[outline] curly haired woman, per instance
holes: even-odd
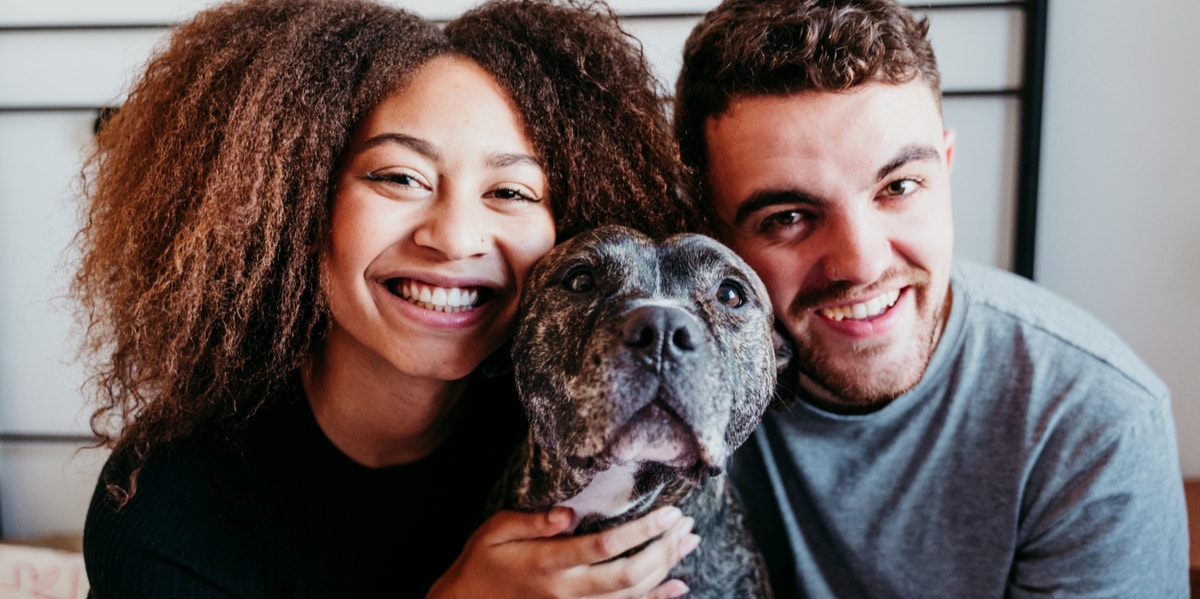
[[[357,0],[251,0],[210,8],[176,31],[133,88],[121,110],[103,127],[85,173],[87,203],[75,289],[83,309],[99,404],[92,426],[112,451],[93,499],[85,531],[85,555],[94,597],[398,597],[677,596],[686,590],[678,580],[662,582],[670,568],[699,542],[673,507],[598,536],[554,537],[570,523],[570,513],[496,514],[475,531],[491,486],[525,426],[503,363],[528,269],[555,243],[591,226],[618,221],[658,235],[686,228],[691,213],[677,195],[678,160],[653,78],[640,53],[603,6],[561,6],[542,1],[490,3],[450,23],[445,30],[403,11]],[[630,557],[612,559],[648,541],[648,548]]]

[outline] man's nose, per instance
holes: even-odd
[[[878,280],[890,265],[892,256],[891,244],[885,229],[871,214],[837,215],[826,224],[827,240],[823,262],[824,274],[829,281],[845,282],[856,285],[866,285]]]

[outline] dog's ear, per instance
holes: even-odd
[[[789,365],[794,355],[793,343],[789,336],[780,331],[778,326],[773,327],[772,338],[775,352],[776,366],[776,375],[782,375]]]

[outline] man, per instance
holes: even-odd
[[[697,194],[709,209],[714,232],[755,267],[769,288],[779,330],[795,344],[794,369],[780,379],[785,408],[771,411],[734,461],[732,472],[779,597],[1187,597],[1188,567],[1185,508],[1168,389],[1111,331],[1072,305],[1018,276],[952,259],[950,176],[955,139],[941,121],[939,74],[924,22],[889,0],[727,0],[705,17],[688,39],[676,95],[676,125],[684,159],[697,175]]]

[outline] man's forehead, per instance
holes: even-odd
[[[945,138],[938,105],[930,89],[920,82],[900,85],[875,84],[844,92],[808,92],[787,96],[770,95],[741,98],[720,115],[706,120],[707,166],[706,179],[718,212],[726,219],[734,220],[749,211],[782,203],[819,203],[824,199],[849,196],[873,188],[903,169],[940,164],[945,158]]]
[[[905,147],[915,145],[938,147],[943,136],[943,127],[937,101],[931,91],[919,82],[900,85],[873,84],[858,87],[846,92],[807,92],[785,96],[771,95],[744,97],[736,100],[721,114],[708,117],[704,123],[708,160],[725,160],[739,157],[749,160],[780,158],[784,156],[818,158],[837,156],[842,160],[859,160],[864,168],[880,169]]]
[[[766,94],[744,95],[732,97],[723,110],[708,115],[704,121],[706,128],[714,123],[732,119],[741,120],[760,112],[772,112],[777,116],[790,112],[790,119],[804,120],[806,114],[816,113],[824,115],[837,114],[852,115],[878,105],[935,115],[941,117],[940,102],[936,92],[919,79],[901,84],[874,82],[841,91],[826,91],[810,90],[787,94]],[[899,119],[903,117],[898,111],[888,111]]]

